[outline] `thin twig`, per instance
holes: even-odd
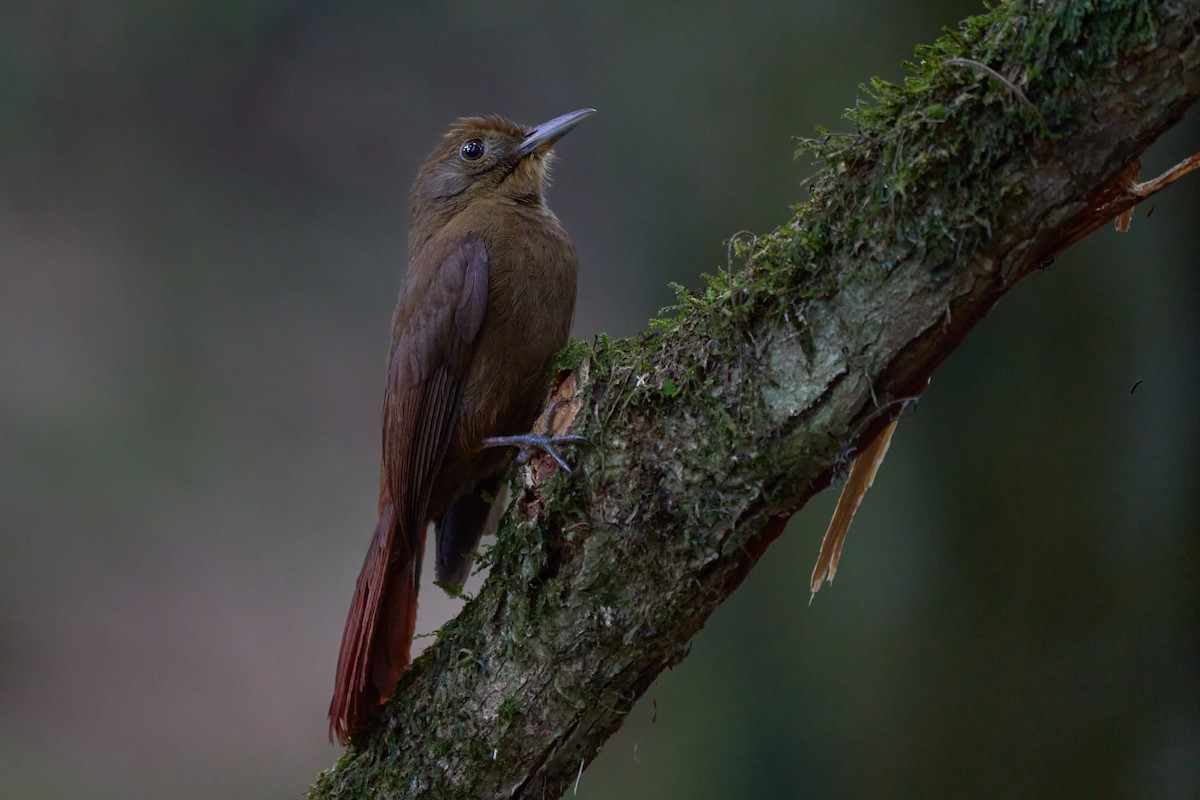
[[[1039,122],[1044,131],[1048,130],[1048,126],[1037,108],[1018,86],[994,69],[980,62],[971,59],[961,58],[949,58],[942,63],[946,65],[967,67],[982,70],[1009,88],[1013,93],[1031,112]]]
[[[745,230],[741,230],[732,235],[727,241],[727,276],[731,302],[733,297],[733,252],[737,242],[744,239],[748,239],[749,243],[749,250],[744,263],[748,266],[754,255],[757,242],[757,235],[751,231]]]
[[[1186,175],[1200,168],[1200,153],[1195,153],[1156,177],[1143,182],[1131,181],[1117,198],[1112,200],[1109,205],[1117,207],[1114,212],[1116,216],[1115,225],[1119,232],[1128,232],[1132,219],[1132,211],[1133,207],[1166,188]]]
[[[1184,176],[1200,167],[1200,153],[1196,153],[1166,171],[1159,176],[1148,181],[1135,183],[1130,188],[1130,192],[1136,195],[1140,200],[1144,200],[1161,191]]]

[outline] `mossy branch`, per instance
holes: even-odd
[[[576,451],[576,477],[536,458],[521,474],[515,501],[490,555],[491,575],[481,591],[405,676],[369,743],[346,754],[313,788],[311,798],[536,798],[561,796],[659,672],[684,658],[690,638],[749,571],[790,515],[843,469],[849,454],[922,392],[931,373],[1018,280],[1175,178],[1196,160],[1158,181],[1137,183],[1138,156],[1200,96],[1200,2],[1101,1],[1005,4],[963,23],[932,46],[920,48],[903,86],[874,81],[867,90],[873,100],[850,111],[859,133],[804,142],[801,148],[826,164],[792,220],[771,234],[731,242],[731,267],[697,293],[681,292],[679,308],[636,339],[573,345],[566,355],[553,426],[584,434],[595,446]],[[797,579],[797,604],[807,600],[806,582]]]

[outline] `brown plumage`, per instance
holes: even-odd
[[[594,110],[584,109],[529,129],[498,117],[460,119],[421,166],[410,196],[409,266],[394,317],[383,412],[383,452],[377,526],[359,577],[345,627],[330,710],[330,734],[343,743],[358,739],[409,664],[426,525],[435,522],[437,554],[435,576],[445,586],[461,589],[491,507],[487,495],[494,495],[513,452],[485,440],[526,433],[533,423],[546,396],[548,372],[555,355],[567,342],[576,296],[577,257],[573,245],[543,199],[553,144]]]

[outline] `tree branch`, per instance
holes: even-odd
[[[489,557],[492,573],[481,591],[406,674],[372,739],[320,777],[311,798],[403,797],[517,798],[561,795],[660,671],[685,657],[689,641],[719,603],[736,588],[792,513],[842,471],[853,451],[920,395],[934,370],[1018,279],[1050,263],[1059,252],[1178,177],[1137,184],[1137,158],[1200,94],[1200,2],[1131,2],[1006,3],[920,50],[904,87],[874,82],[874,102],[851,111],[860,133],[804,143],[827,164],[792,220],[768,236],[730,245],[744,267],[712,278],[702,293],[681,292],[679,313],[633,340],[575,344],[565,357],[553,427],[584,434],[595,446],[578,450],[574,477],[537,458],[520,474],[515,501]],[[806,601],[806,585],[797,581],[797,603]]]

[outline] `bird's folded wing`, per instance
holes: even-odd
[[[383,461],[379,508],[380,518],[356,586],[341,645],[334,696],[330,708],[331,734],[344,744],[363,727],[374,706],[389,694],[407,663],[414,629],[426,509],[429,494],[451,439],[459,391],[486,310],[488,263],[483,241],[475,236],[455,244],[427,280],[410,282],[412,310],[394,332],[383,418]]]
[[[486,310],[488,279],[488,260],[484,243],[480,237],[469,237],[456,244],[441,261],[418,306],[397,334],[391,359],[385,396],[383,442],[383,476],[400,525],[413,540],[408,543],[414,553],[423,530],[429,494],[454,432],[454,419],[461,387]]]

